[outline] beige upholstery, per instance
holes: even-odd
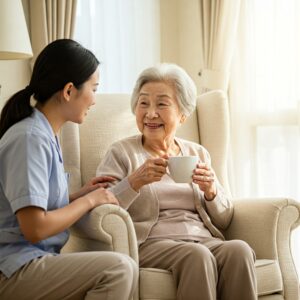
[[[239,238],[248,242],[256,252],[257,258],[256,266],[257,270],[259,300],[300,300],[299,286],[294,264],[291,256],[290,241],[292,229],[300,224],[300,204],[290,199],[277,199],[238,199],[234,200],[235,211],[233,220],[228,230],[224,233],[227,239]],[[82,125],[67,124],[62,131],[61,136],[65,167],[71,174],[70,189],[74,191],[95,174],[97,166],[110,144],[117,140],[137,133],[134,116],[131,114],[128,95],[108,95],[97,95],[97,103]],[[63,251],[76,251],[107,250],[122,252],[129,255],[138,263],[138,252],[134,227],[128,213],[119,207],[111,205],[105,205],[95,209],[73,227],[71,237]],[[202,143],[210,152],[212,159],[213,166],[222,184],[229,191],[227,176],[226,161],[229,139],[229,121],[226,95],[219,91],[213,91],[202,95],[198,99],[196,112],[180,129],[178,136]],[[170,272],[163,270],[146,268],[140,270],[140,285],[134,299],[176,299],[176,289]]]

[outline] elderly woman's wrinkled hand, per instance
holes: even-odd
[[[147,159],[143,165],[142,165],[134,172],[128,177],[128,180],[132,188],[137,191],[144,185],[149,184],[153,182],[160,181],[163,175],[166,174],[167,162],[167,160],[163,158],[151,158]]]
[[[193,180],[193,182],[197,184],[202,191],[204,192],[205,198],[206,200],[210,201],[214,199],[217,193],[216,189],[215,178],[215,174],[213,170],[208,164],[204,163],[199,163],[194,171]]]

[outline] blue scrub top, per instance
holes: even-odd
[[[69,203],[68,186],[68,177],[64,170],[61,150],[59,144],[47,119],[40,111],[35,108],[33,114],[29,117],[19,122],[10,128],[0,140],[0,270],[5,276],[9,277],[23,265],[32,260],[50,253],[54,254],[58,254],[70,235],[67,230],[54,236],[33,245],[25,239],[21,231],[15,214],[17,210],[29,206],[36,206],[48,211],[54,210],[65,206]]]

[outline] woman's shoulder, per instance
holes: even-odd
[[[24,142],[27,141],[30,143],[34,143],[34,141],[37,141],[37,143],[47,142],[50,140],[49,139],[45,133],[45,132],[36,122],[33,117],[28,117],[18,122],[8,129],[1,139],[1,144],[7,144],[11,142],[22,141]]]
[[[141,135],[133,135],[135,136],[130,136],[119,140],[112,143],[108,149],[108,152],[125,153],[135,153],[139,151],[141,143],[142,137]]]
[[[33,126],[32,121],[28,119],[24,119],[11,127],[0,140],[0,159],[10,160],[14,157],[25,159],[32,157],[39,157],[42,152],[44,157],[50,160],[53,156],[55,149],[47,135]]]
[[[135,136],[130,136],[119,140],[112,143],[111,147],[135,147],[139,145],[141,141],[141,135],[133,135]]]
[[[135,136],[130,136],[117,141],[111,144],[111,145],[108,149],[106,155],[107,156],[117,157],[119,159],[127,161],[128,160],[133,161],[131,160],[136,160],[136,159],[140,154],[141,156],[143,151],[142,148],[142,136],[140,135],[133,135]]]

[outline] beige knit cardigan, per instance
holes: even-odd
[[[145,185],[137,192],[132,189],[128,181],[128,176],[145,162],[145,151],[142,144],[142,135],[137,135],[118,141],[111,145],[97,169],[97,176],[114,176],[117,180],[110,185],[110,189],[119,201],[121,207],[128,211],[133,221],[135,227],[138,243],[140,244],[146,240],[153,225],[157,222],[159,214],[159,202],[152,184]],[[224,190],[217,180],[217,195],[213,201],[206,201],[203,193],[196,184],[192,183],[194,194],[195,206],[203,222],[213,236],[220,238],[224,240],[221,230],[225,229],[229,225],[233,215],[233,206],[230,200],[225,194]],[[175,138],[181,149],[182,155],[198,155],[201,161],[210,162],[210,156],[206,149],[200,145],[183,139]]]

